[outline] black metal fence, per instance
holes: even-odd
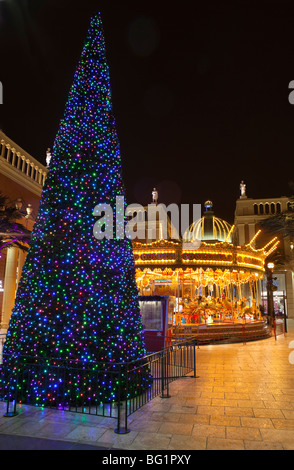
[[[88,414],[116,419],[117,425],[115,432],[120,434],[129,432],[127,418],[155,397],[160,396],[165,399],[169,397],[169,384],[175,380],[192,373],[192,377],[196,377],[196,344],[194,340],[180,341],[163,350],[132,362],[116,364],[97,364],[91,367],[71,362],[51,360],[40,358],[23,356],[13,357],[4,357],[4,363],[0,368],[0,396],[7,404],[6,417],[16,416],[18,404],[48,407],[53,409],[79,413]],[[103,400],[107,387],[110,391],[108,401]]]
[[[287,333],[287,317],[283,315],[278,315],[280,316],[275,316],[274,320],[272,322],[271,320],[272,334],[275,338],[276,340],[278,336],[283,335],[286,333]]]

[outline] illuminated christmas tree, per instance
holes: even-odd
[[[101,18],[99,14],[92,18],[88,34],[69,95],[64,115],[54,143],[48,176],[44,187],[39,210],[32,237],[7,335],[4,352],[6,374],[16,364],[11,361],[11,357],[21,357],[21,363],[31,356],[45,359],[41,377],[38,371],[27,387],[27,397],[35,396],[43,404],[58,399],[60,385],[52,370],[48,381],[46,366],[55,358],[55,364],[60,365],[60,360],[86,368],[96,368],[103,363],[116,364],[142,358],[145,353],[131,242],[127,238],[97,240],[92,233],[95,220],[93,210],[99,204],[108,204],[115,209],[116,198],[125,195],[121,174],[121,157],[112,106],[110,80]],[[117,384],[105,374],[96,394],[97,401],[116,400]],[[63,380],[62,387],[70,395],[78,396],[80,381],[74,373]],[[72,390],[74,382],[77,390]]]

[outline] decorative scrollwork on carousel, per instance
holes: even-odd
[[[187,251],[189,252],[183,252],[182,258],[184,263],[186,262],[207,263],[212,263],[210,264],[219,263],[232,264],[233,262],[233,257],[232,253],[228,253],[208,252],[191,252]]]

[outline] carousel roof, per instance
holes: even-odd
[[[184,233],[183,240],[186,242],[192,242],[197,240],[210,241],[228,242],[232,242],[232,227],[229,223],[224,220],[219,218],[214,215],[213,207],[213,203],[210,201],[206,201],[204,205],[205,209],[204,216],[200,219],[192,224],[189,229]]]
[[[136,269],[140,271],[182,271],[217,270],[243,273],[250,272],[263,276],[265,271],[265,260],[277,248],[279,241],[276,236],[265,247],[255,249],[255,242],[261,232],[260,230],[247,245],[239,246],[233,243],[233,235],[235,228],[223,220],[214,216],[212,201],[206,201],[204,214],[202,218],[194,223],[186,233],[181,240],[162,239],[150,242],[133,241],[133,250]]]

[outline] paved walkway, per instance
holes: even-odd
[[[294,450],[294,342],[292,355],[289,346],[294,339],[294,321],[289,321],[287,335],[247,344],[202,346],[197,352],[197,380],[191,377],[178,380],[170,385],[171,398],[167,399],[156,398],[130,417],[129,422],[130,433],[126,435],[114,434],[115,420],[99,417],[47,410],[41,410],[26,406],[21,407],[19,415],[13,418],[4,418],[5,406],[0,402],[0,449],[53,449],[76,450],[80,449],[169,450],[253,450]]]

